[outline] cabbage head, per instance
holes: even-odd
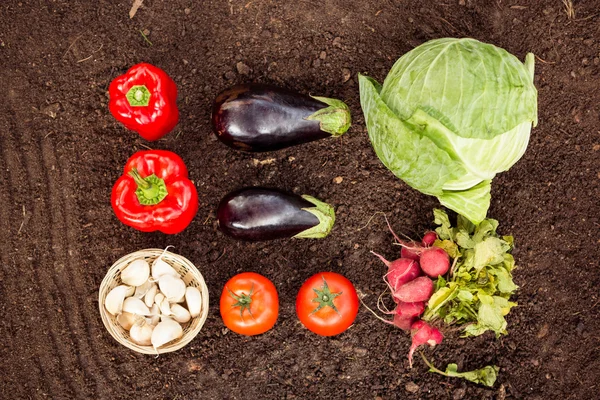
[[[443,205],[461,214],[476,224],[485,219],[490,203],[491,181],[495,174],[509,169],[522,157],[528,144],[531,128],[537,124],[537,91],[533,83],[534,69],[534,56],[530,52],[523,63],[503,49],[472,39],[441,38],[424,43],[398,59],[381,85],[371,78],[359,74],[360,98],[370,139],[377,155],[387,168],[412,187],[426,194],[436,196]]]

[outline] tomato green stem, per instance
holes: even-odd
[[[317,308],[314,309],[311,314],[313,314],[325,307],[331,307],[336,313],[340,314],[337,308],[334,303],[334,299],[342,294],[342,292],[331,292],[327,283],[323,276],[323,285],[320,290],[315,288],[312,289],[316,293],[316,297],[311,301],[319,304],[318,305]]]
[[[242,293],[239,295],[237,295],[228,288],[227,289],[231,297],[237,301],[232,306],[231,308],[240,307],[240,315],[243,319],[243,312],[247,309],[251,317],[254,319],[250,308],[252,301],[252,295],[254,291],[254,286],[252,286],[249,294]]]

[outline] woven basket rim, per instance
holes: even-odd
[[[208,289],[202,275],[195,265],[185,257],[164,249],[150,248],[136,251],[125,255],[116,261],[108,270],[99,288],[99,309],[104,326],[115,340],[126,347],[139,353],[156,355],[175,351],[185,346],[198,334],[206,320],[208,315],[209,296]],[[165,258],[178,272],[188,287],[190,280],[199,289],[202,297],[202,306],[200,315],[183,325],[184,333],[182,337],[155,350],[152,346],[141,346],[128,339],[128,333],[116,321],[116,317],[110,314],[103,305],[109,291],[118,284],[116,277],[125,266],[137,259],[155,259],[164,253]],[[187,273],[182,276],[182,270]]]

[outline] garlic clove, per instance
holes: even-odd
[[[124,300],[123,305],[123,311],[138,315],[150,315],[150,311],[148,307],[144,303],[143,301],[135,297],[129,297]]]
[[[162,275],[158,281],[159,289],[170,302],[174,302],[180,299],[185,296],[186,286],[185,282],[181,278],[168,275]]]
[[[155,327],[152,333],[151,338],[151,343],[158,355],[158,348],[170,342],[179,338],[183,335],[183,329],[179,323],[169,318],[165,318]]]
[[[171,246],[167,246],[163,253],[158,258],[153,261],[152,266],[152,277],[155,282],[162,276],[166,274],[167,275],[171,275],[175,277],[179,277],[178,272],[169,264],[162,259],[167,250]]]
[[[192,318],[199,316],[201,312],[202,302],[202,296],[198,288],[194,287],[186,287],[185,297],[186,303],[190,314]]]
[[[150,279],[148,279],[141,285],[136,287],[135,290],[134,296],[141,299],[145,296],[149,289],[152,287],[153,283]]]
[[[126,267],[121,271],[121,278],[122,282],[128,285],[133,286],[141,286],[148,280],[150,272],[150,267],[147,261],[142,259],[138,259],[133,261]]]
[[[121,285],[114,288],[110,291],[106,297],[105,302],[105,307],[110,314],[115,315],[119,315],[122,311],[125,298],[131,291],[132,287],[124,285]]]
[[[126,312],[123,312],[116,317],[118,324],[126,330],[129,331],[133,325],[136,321],[137,315]]]
[[[146,318],[147,323],[153,326],[155,326],[159,323],[160,319],[160,310],[157,304],[153,304],[150,310],[150,317]]]
[[[159,292],[155,295],[154,301],[159,307],[163,299],[165,299],[165,295],[160,292]]]
[[[184,303],[185,299],[185,291],[182,296],[178,299],[174,300],[173,303]]]
[[[152,344],[152,338],[154,327],[148,324],[144,318],[140,318],[131,328],[130,333],[130,337],[133,341],[139,345],[148,346]]]
[[[157,285],[153,284],[145,295],[144,298],[145,305],[148,307],[152,307],[154,303],[155,297],[158,291],[158,289]]]
[[[167,316],[173,315],[172,314],[170,307],[170,304],[167,298],[163,298],[159,305],[160,310],[162,315]]]
[[[129,297],[133,295],[134,295],[135,291],[136,288],[132,286],[130,286],[125,294],[125,297]]]
[[[173,315],[173,319],[178,322],[181,323],[186,323],[191,320],[191,316],[188,310],[178,304],[172,304],[170,308],[171,311]]]

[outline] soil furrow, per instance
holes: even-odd
[[[68,395],[77,398],[81,397],[81,389],[86,387],[84,383],[74,372],[79,370],[72,353],[78,351],[70,346],[68,342],[60,338],[68,332],[68,309],[62,309],[65,296],[56,277],[55,269],[59,266],[54,262],[52,245],[48,237],[48,231],[61,228],[52,225],[49,210],[50,206],[47,191],[44,186],[43,177],[41,151],[31,137],[31,133],[36,131],[22,122],[27,120],[23,112],[13,104],[19,95],[15,93],[10,111],[13,128],[10,135],[16,140],[16,150],[20,155],[24,170],[13,186],[23,192],[23,198],[28,199],[32,207],[32,216],[27,227],[28,233],[37,239],[34,243],[28,242],[19,252],[28,259],[20,262],[29,265],[36,269],[33,271],[34,291],[39,294],[46,313],[38,313],[33,317],[41,319],[40,323],[48,327],[47,332],[51,342],[44,342],[45,347],[37,353],[44,370],[51,368],[48,374],[55,378],[46,383],[51,387],[52,397],[57,398]],[[42,342],[41,338],[37,338],[38,345]],[[54,364],[58,359],[58,365]]]
[[[25,179],[26,174],[14,144],[14,134],[5,133],[2,137],[1,143],[3,162],[3,190],[0,190],[1,212],[0,233],[3,244],[11,251],[2,253],[1,260],[5,270],[5,279],[12,284],[9,290],[3,290],[5,304],[12,303],[15,308],[22,296],[15,296],[10,293],[27,293],[28,304],[51,304],[40,291],[33,272],[34,258],[30,255],[27,260],[22,260],[22,254],[32,254],[30,244],[21,249],[21,238],[26,236],[26,215],[31,212],[31,207],[25,207],[25,214],[16,211],[23,208],[21,202],[30,196],[26,191],[26,186],[18,184]],[[37,368],[40,372],[39,376],[32,372],[31,364],[39,365],[38,355],[52,355],[58,341],[54,330],[49,332],[50,342],[44,338],[35,337],[36,332],[26,328],[21,328],[18,319],[25,320],[39,320],[39,313],[34,306],[20,307],[19,312],[4,313],[5,317],[13,332],[5,335],[5,340],[9,341],[8,346],[9,351],[21,355],[21,368],[5,370],[3,376],[12,378],[10,384],[18,386],[23,385],[23,373],[27,372],[26,384],[42,392],[52,396],[64,392],[64,388],[57,385],[54,379],[49,378],[42,367]],[[32,354],[27,357],[27,353],[22,347],[34,343],[36,347],[37,355]],[[18,274],[9,275],[9,271],[17,271],[17,268],[8,268],[9,264],[19,264]],[[58,362],[57,369],[61,370],[66,367],[57,356]],[[18,131],[14,123],[10,123],[10,132]],[[11,253],[19,247],[19,252]]]
[[[67,182],[62,175],[68,173],[70,167],[63,162],[64,158],[58,159],[53,147],[48,140],[41,140],[40,146],[45,168],[47,189],[51,205],[53,226],[61,227],[62,232],[51,230],[51,240],[56,262],[60,262],[65,268],[57,276],[63,286],[72,288],[65,293],[66,301],[71,312],[69,322],[72,329],[77,331],[76,341],[78,349],[77,355],[79,362],[84,368],[86,379],[95,382],[96,390],[100,387],[106,392],[111,393],[111,389],[107,382],[118,378],[115,373],[107,374],[108,368],[95,350],[92,342],[99,334],[97,328],[97,308],[89,302],[90,293],[96,293],[94,284],[88,276],[84,276],[86,270],[75,266],[74,261],[80,258],[77,244],[79,236],[74,229],[75,223],[72,218],[77,211],[71,199],[71,194],[67,189]]]

